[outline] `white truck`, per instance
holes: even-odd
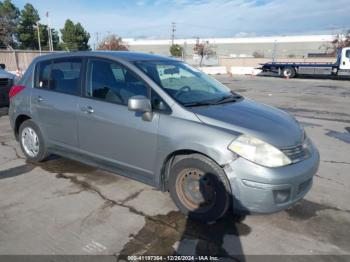
[[[278,73],[282,77],[288,78],[292,78],[301,75],[315,75],[313,76],[321,75],[325,76],[326,75],[337,77],[345,76],[350,77],[350,46],[345,48],[339,49],[337,51],[337,61],[334,63],[305,62],[271,62],[263,64],[261,68],[263,72],[271,72]]]

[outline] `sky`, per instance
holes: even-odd
[[[166,39],[171,37],[171,23],[176,22],[175,38],[210,37],[232,37],[313,34],[331,33],[350,28],[350,0],[167,0],[101,0],[97,1],[89,0],[12,0],[15,5],[22,9],[28,1],[38,10],[43,23],[47,23],[45,14],[48,10],[52,27],[59,29],[63,27],[65,20],[69,18],[75,22],[80,22],[91,35],[91,41],[95,42],[97,33],[100,39],[110,33],[116,34],[124,38],[143,38]]]

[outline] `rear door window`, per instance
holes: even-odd
[[[75,95],[79,94],[80,88],[80,76],[81,72],[82,60],[79,58],[65,58],[63,59],[57,59],[46,61],[39,63],[38,68],[36,84],[36,87],[39,88],[50,90],[62,93]]]

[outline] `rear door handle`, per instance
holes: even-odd
[[[82,107],[80,108],[82,112],[84,112],[90,114],[94,113],[94,109],[90,106],[85,106],[87,107]]]

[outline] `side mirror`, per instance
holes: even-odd
[[[147,121],[151,121],[153,116],[152,112],[152,108],[150,100],[147,97],[143,96],[132,96],[128,101],[128,109],[131,111],[139,112],[143,114],[142,117],[143,120]]]
[[[5,70],[6,69],[6,65],[2,63],[1,62],[0,67],[1,69]]]

